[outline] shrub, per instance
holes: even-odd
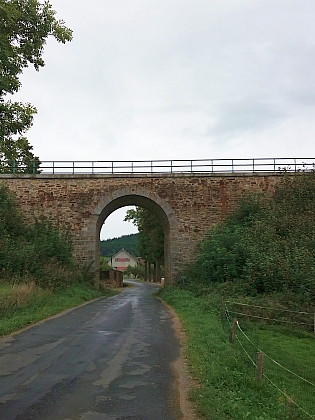
[[[124,272],[124,275],[130,276],[131,275],[135,277],[136,278],[144,278],[145,270],[145,269],[143,266],[139,265],[133,267],[129,266],[127,268]]]
[[[197,262],[188,267],[183,277],[186,288],[193,288],[196,282],[200,285],[199,290],[205,290],[210,283],[231,282],[241,284],[246,294],[253,294],[283,292],[295,293],[303,301],[315,302],[315,172],[283,176],[283,181],[277,188],[273,197],[269,199],[258,195],[251,195],[241,200],[233,213],[227,217],[225,221],[213,227],[201,244]]]
[[[51,289],[63,285],[67,285],[82,278],[82,275],[76,266],[72,257],[72,247],[71,236],[68,230],[46,219],[36,220],[32,222],[26,222],[23,218],[19,208],[14,197],[9,191],[7,187],[0,185],[0,277],[6,282],[13,278],[15,282],[24,283],[31,280],[42,287]]]

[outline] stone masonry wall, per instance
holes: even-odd
[[[261,191],[267,194],[272,194],[276,185],[281,179],[281,175],[273,174],[244,174],[240,175],[224,174],[216,175],[199,174],[162,174],[152,176],[144,175],[0,175],[0,182],[6,183],[11,191],[15,193],[26,217],[48,217],[67,225],[72,231],[74,238],[74,256],[79,263],[86,264],[95,262],[95,267],[97,271],[99,232],[105,218],[118,207],[131,204],[146,206],[161,215],[161,222],[164,223],[166,236],[166,282],[174,282],[178,271],[183,263],[190,261],[195,257],[197,245],[212,225],[221,221],[233,208],[239,198],[248,192]]]

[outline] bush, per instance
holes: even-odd
[[[133,267],[129,266],[127,268],[124,272],[124,275],[130,276],[131,275],[135,277],[133,278],[144,278],[145,273],[145,269],[143,266],[139,265]]]
[[[258,195],[251,195],[240,201],[235,211],[226,218],[224,222],[213,227],[201,245],[197,262],[189,267],[184,274],[184,288],[195,288],[196,281],[204,291],[210,283],[221,283],[228,282],[237,283],[242,286],[245,293],[253,295],[263,293],[287,292],[296,294],[305,302],[315,302],[315,172],[298,174],[294,176],[284,174],[283,181],[277,188],[273,197],[269,199]]]
[[[9,191],[7,187],[0,184],[0,277],[4,281],[9,281],[13,279],[17,283],[24,283],[29,281],[33,281],[42,287],[51,289],[72,283],[81,279],[82,275],[76,266],[72,257],[72,249],[71,236],[69,231],[57,225],[46,219],[39,220],[35,220],[31,223],[24,220],[14,196]]]
[[[100,260],[100,270],[103,271],[107,271],[113,269],[108,263],[108,259],[106,257],[102,257],[101,255]]]

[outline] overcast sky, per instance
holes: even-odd
[[[63,19],[73,31],[73,41],[65,45],[59,44],[52,38],[47,44],[44,56],[46,66],[38,73],[32,68],[27,69],[21,79],[24,86],[15,98],[36,105],[38,112],[28,138],[40,160],[113,160],[286,157],[314,157],[315,109],[315,0],[74,0],[51,0],[58,18]],[[121,223],[125,230],[121,231],[118,223],[107,219],[105,237],[119,236],[130,231],[131,223]]]

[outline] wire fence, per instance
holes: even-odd
[[[276,308],[271,308],[227,301],[223,305],[223,315],[228,324],[230,333],[230,341],[239,347],[245,357],[244,361],[255,367],[257,379],[266,381],[276,389],[283,402],[289,411],[289,418],[306,419],[315,419],[315,373],[313,368],[315,359],[314,349],[315,345],[314,339],[311,334],[304,332],[292,336],[273,328],[270,322],[277,324],[278,321],[275,316],[261,317],[248,313],[250,308],[253,312],[263,310],[269,313],[277,313],[281,315],[280,323],[284,321],[284,316],[299,316],[314,320],[314,314],[306,312],[299,312]],[[287,322],[295,325],[300,324],[304,327],[305,323],[287,319]],[[233,310],[235,306],[247,309],[247,313]],[[265,322],[260,325],[253,323],[253,319]],[[240,315],[243,321],[238,320]],[[238,315],[238,319],[234,316]]]
[[[139,174],[200,173],[210,174],[221,173],[255,173],[259,172],[274,173],[285,171],[292,172],[315,170],[315,158],[255,158],[253,159],[208,159],[186,160],[154,160],[146,161],[142,160],[132,161],[40,161],[29,162],[26,166],[13,160],[0,164],[0,173],[5,173],[62,174],[107,174],[112,175]]]
[[[259,321],[263,321],[269,324],[275,323],[276,324],[285,324],[289,325],[291,324],[306,330],[315,332],[315,314],[310,312],[300,311],[295,311],[284,308],[273,308],[256,305],[252,305],[244,303],[229,301],[224,302],[229,306],[229,313],[240,318],[250,319]]]

